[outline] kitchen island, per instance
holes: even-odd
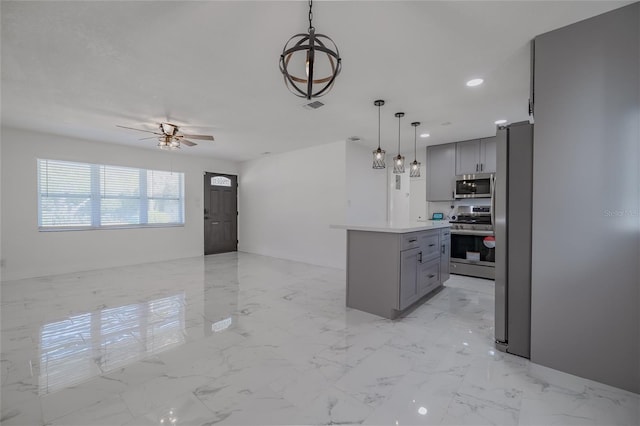
[[[450,245],[450,224],[446,221],[426,221],[428,222],[363,224],[355,225],[333,225],[332,228],[347,229],[347,290],[346,306],[394,320],[412,307],[422,302],[440,288],[449,277]]]

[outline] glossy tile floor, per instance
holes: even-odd
[[[583,425],[639,424],[639,396],[532,364],[526,360],[493,350],[493,282],[453,275],[443,290],[402,320],[390,321],[345,307],[345,271],[240,253],[213,256],[1,283],[2,425],[151,425],[378,424],[397,425],[414,424]]]

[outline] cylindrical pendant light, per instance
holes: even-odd
[[[384,105],[385,101],[383,100],[374,100],[374,105],[378,107],[378,148],[373,151],[373,164],[372,169],[383,169],[386,167],[385,162],[385,157],[386,151],[381,149],[380,142],[380,112],[381,108],[380,107]]]
[[[414,161],[410,165],[410,177],[420,177],[420,169],[421,163],[417,161],[417,128],[420,124],[420,122],[412,122],[411,124],[414,128]]]
[[[405,115],[403,112],[399,112],[394,115],[398,118],[398,155],[393,159],[394,163],[394,167],[393,172],[395,174],[400,174],[404,173],[404,157],[400,153],[400,124],[401,118]]]

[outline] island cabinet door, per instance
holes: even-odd
[[[440,243],[441,247],[440,268],[440,280],[442,284],[450,278],[450,229],[446,229],[441,231],[441,238]]]
[[[415,248],[413,249],[405,250],[401,252],[400,267],[400,274],[399,309],[402,310],[409,306],[419,298],[418,289],[418,265],[420,264],[421,256],[421,248]]]

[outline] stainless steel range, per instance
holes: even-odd
[[[490,279],[495,279],[495,243],[492,210],[491,206],[459,206],[457,215],[454,220],[450,220],[451,226],[451,273]]]

